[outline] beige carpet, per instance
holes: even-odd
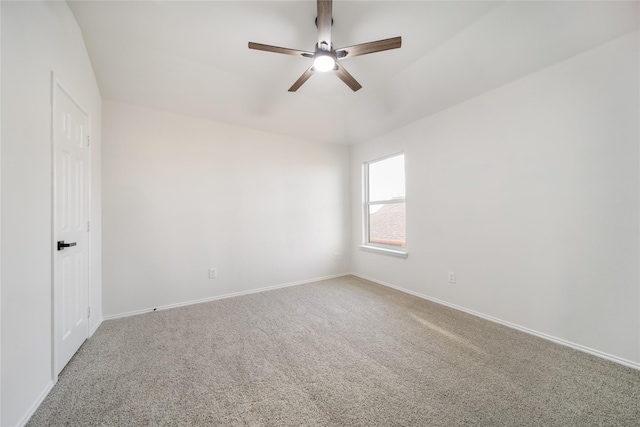
[[[640,371],[633,370],[427,301],[353,277],[347,277],[104,322],[92,338],[85,343],[60,376],[59,381],[28,424],[32,426],[51,425],[93,426],[204,425],[227,426],[433,426],[482,425],[486,426],[559,425],[576,426],[599,425],[624,426],[640,425]]]

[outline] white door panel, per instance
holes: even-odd
[[[88,336],[88,203],[87,167],[88,151],[88,116],[71,98],[58,82],[54,82],[54,181],[54,301],[56,362],[55,367],[56,375],[61,371]]]

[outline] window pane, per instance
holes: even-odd
[[[405,225],[405,203],[391,203],[393,204],[375,205],[369,206],[369,243],[388,245],[404,248],[406,246]]]
[[[405,198],[405,192],[404,153],[394,157],[371,163],[368,164],[369,186],[369,201],[373,202],[385,200],[391,200],[395,198]]]

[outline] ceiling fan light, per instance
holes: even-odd
[[[332,70],[335,68],[335,60],[332,56],[326,55],[316,55],[314,62],[314,69],[320,72],[324,72]]]

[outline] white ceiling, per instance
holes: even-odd
[[[384,133],[556,63],[638,28],[638,2],[590,1],[495,2],[483,1],[334,1],[332,39],[336,48],[397,36],[403,37],[403,48],[342,60],[342,64],[364,87],[355,94],[332,73],[317,73],[294,94],[286,90],[312,63],[308,59],[247,49],[248,41],[313,51],[317,36],[315,24],[316,1],[235,1],[96,1],[68,2],[82,30],[103,98],[325,142],[354,144]]]

